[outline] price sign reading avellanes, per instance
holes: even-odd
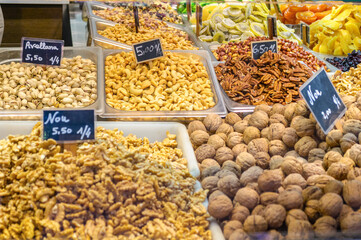
[[[56,66],[60,66],[63,53],[64,40],[39,39],[35,38],[28,38],[22,37],[22,62],[29,63]]]
[[[338,119],[342,117],[346,111],[346,107],[339,96],[335,88],[332,83],[328,77],[324,68],[322,68],[318,71],[308,80],[300,87],[300,92],[324,133],[327,134],[333,127]]]
[[[59,142],[72,142],[90,140],[95,140],[95,119],[94,110],[43,110],[43,139],[45,140],[51,138]]]
[[[265,41],[259,41],[251,42],[251,46],[252,58],[258,60],[262,55],[270,50],[274,53],[277,53],[278,51],[277,40],[269,40]]]
[[[158,58],[165,56],[164,55],[161,43],[159,37],[158,39],[154,39],[149,41],[141,42],[142,43],[133,44],[133,51],[135,55],[137,63],[140,63]]]

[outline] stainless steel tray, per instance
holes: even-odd
[[[84,58],[90,59],[96,64],[97,68],[97,97],[96,101],[92,104],[86,107],[78,108],[60,108],[65,110],[80,109],[94,109],[96,114],[99,115],[103,113],[104,109],[104,88],[103,57],[101,48],[97,47],[64,47],[63,56],[69,58],[75,57],[80,55]],[[28,109],[26,110],[0,110],[0,119],[25,120],[37,119],[37,120],[41,119],[42,113],[42,109]],[[12,62],[21,62],[21,48],[0,48],[0,64],[6,64]],[[60,109],[58,108],[48,108],[51,109]]]
[[[117,25],[117,23],[97,18],[89,18],[90,37],[92,42],[95,46],[99,46],[103,48],[110,49],[127,49],[131,50],[132,46],[130,45],[115,41],[110,39],[103,36],[98,33],[99,30],[103,30],[109,27]],[[188,34],[190,42],[191,41],[192,41],[194,46],[200,48],[198,49],[203,49],[203,46],[197,38],[193,32],[189,32],[186,27],[175,24],[167,23],[168,25],[169,26],[179,30],[183,31]]]
[[[200,119],[205,117],[211,113],[219,114],[221,116],[225,116],[227,112],[223,99],[220,86],[216,78],[214,70],[212,66],[208,52],[201,50],[194,51],[190,50],[172,50],[169,52],[181,53],[179,54],[198,56],[200,61],[203,63],[206,68],[209,78],[211,82],[211,88],[214,95],[215,106],[211,108],[206,110],[196,111],[125,111],[116,109],[110,106],[105,102],[104,112],[100,117],[115,119],[133,120],[152,121],[185,121],[187,122],[196,119]],[[123,51],[129,52],[129,50],[103,50],[103,58],[104,56],[103,64],[107,56],[112,55],[119,53]],[[105,97],[105,87],[103,90]]]

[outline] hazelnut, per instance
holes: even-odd
[[[234,131],[235,131],[239,133],[242,133],[243,134],[245,130],[249,125],[248,124],[248,120],[242,120],[237,122],[233,125]]]
[[[281,205],[277,204],[271,204],[267,206],[266,207],[264,211],[265,221],[266,219],[269,228],[277,228],[281,227],[286,217],[286,212],[285,208]]]
[[[279,168],[281,168],[281,165],[284,160],[285,159],[281,156],[279,155],[275,155],[271,157],[269,165],[271,170]]]
[[[238,115],[236,114],[238,113],[230,112],[232,113],[228,113],[225,118],[225,122],[228,124],[233,126],[233,125],[239,121],[241,121],[242,120],[240,116]]]
[[[303,198],[301,193],[297,191],[289,189],[290,190],[285,190],[280,193],[277,200],[279,205],[280,204],[283,205],[286,209],[287,210],[298,208],[302,208],[301,207],[303,203]]]
[[[232,221],[227,222],[224,227],[223,230],[224,237],[227,239],[229,239],[231,235],[234,231],[238,229],[242,229],[243,227],[242,223],[240,221],[234,220],[230,220]]]
[[[232,201],[225,195],[221,195],[214,197],[210,202],[208,206],[208,211],[211,216],[215,218],[220,219],[227,217],[232,211],[233,207]]]
[[[231,220],[237,220],[241,222],[242,223],[244,223],[245,219],[250,215],[250,211],[245,206],[239,205],[232,210],[231,216]]]
[[[242,143],[240,144],[238,144],[232,148],[233,154],[234,152],[234,157],[237,157],[240,153],[245,152],[247,152],[247,145]]]
[[[268,169],[269,167],[270,156],[269,155],[267,152],[257,152],[254,156],[256,161],[256,165],[260,166],[263,169]]]
[[[203,189],[207,189],[211,193],[216,190],[217,190],[217,184],[219,180],[219,178],[215,176],[209,176],[205,178],[204,178],[201,183]]]
[[[259,197],[258,193],[254,190],[250,188],[246,187],[242,188],[241,188],[238,190],[234,199],[234,201],[239,203],[239,204],[244,206],[251,210],[256,206],[258,205],[259,201]]]
[[[217,149],[214,159],[221,165],[226,161],[229,160],[233,161],[234,156],[232,150],[230,148],[226,147],[222,147]]]
[[[275,192],[281,186],[283,178],[283,174],[281,170],[277,169],[275,170],[266,170],[259,176],[258,181],[258,185],[259,189],[263,192]]]
[[[277,199],[279,195],[278,193],[274,192],[265,192],[260,195],[260,200],[262,205],[266,206],[270,204],[277,204]]]
[[[286,145],[280,140],[271,140],[269,146],[269,152],[271,156],[277,155],[284,156],[286,153],[288,149]]]
[[[291,173],[293,174],[289,174],[284,180],[282,184],[284,188],[288,188],[286,187],[290,185],[295,185],[300,186],[303,190],[307,185],[307,183],[305,179],[300,174],[296,173]]]
[[[207,168],[208,167],[212,166],[216,166],[220,167],[220,166],[217,161],[216,161],[213,159],[208,158],[206,159],[205,159],[201,162],[200,169],[201,172]]]
[[[343,202],[342,198],[337,194],[335,193],[327,193],[321,197],[319,201],[319,211],[322,215],[326,216],[330,216],[334,218],[337,218],[340,213],[342,208]]]
[[[317,200],[309,200],[308,202],[307,200],[304,211],[308,217],[308,218],[311,222],[315,222],[320,216],[319,209],[319,201]]]
[[[232,148],[238,144],[241,144],[243,142],[243,138],[242,134],[235,132],[233,132],[229,134],[227,138],[227,142],[226,143],[228,147],[232,149]]]
[[[216,131],[222,123],[223,122],[221,117],[217,114],[209,114],[204,118],[203,123],[206,129],[212,133],[216,132]]]
[[[281,123],[274,123],[269,126],[268,134],[268,138],[270,141],[273,140],[281,140],[285,130],[285,126]]]
[[[213,146],[206,144],[204,144],[200,146],[195,150],[195,155],[198,162],[202,162],[204,159],[211,158],[211,159],[215,156],[216,152],[216,151]]]
[[[357,180],[350,180],[352,181],[348,181],[344,184],[343,191],[343,197],[346,203],[354,209],[359,209],[361,206],[361,181]]]
[[[343,137],[342,131],[338,130],[332,130],[327,134],[326,139],[326,143],[331,147],[335,147],[339,146],[341,138]]]
[[[242,174],[240,178],[240,181],[243,186],[247,185],[249,183],[253,182],[257,182],[259,176],[263,173],[263,169],[257,166],[252,166],[244,172]]]
[[[280,114],[276,113],[274,114],[270,117],[270,121],[269,119],[270,124],[276,123],[280,123],[284,125],[284,127],[287,127],[288,126],[288,122],[284,116]]]
[[[361,213],[359,212],[352,212],[354,213],[350,213],[343,218],[340,223],[341,230],[344,236],[349,237],[360,237],[361,235]]]
[[[285,128],[285,129],[283,133],[282,140],[288,147],[293,148],[295,144],[296,144],[299,139],[298,134],[297,136],[296,131],[295,129],[288,127],[290,128]]]
[[[232,126],[226,123],[222,123],[218,128],[216,131],[216,133],[223,133],[227,135],[233,132],[234,131]]]
[[[269,144],[267,139],[263,138],[256,138],[258,139],[253,139],[248,145],[248,149],[247,149],[250,154],[254,155],[258,152],[268,152],[269,148]]]
[[[317,143],[312,137],[308,136],[304,136],[298,141],[297,142],[294,147],[298,154],[302,157],[307,157],[309,153],[312,149],[317,147]]]
[[[207,144],[213,146],[215,149],[216,150],[221,147],[224,147],[225,146],[225,142],[219,135],[215,134],[213,135],[211,135],[208,140]]]
[[[247,152],[242,152],[237,156],[236,161],[236,163],[241,167],[241,171],[243,172],[247,170],[249,168],[253,166],[255,166],[256,162],[255,158],[249,153]]]
[[[314,234],[311,223],[310,222],[303,220],[294,220],[290,222],[288,226],[288,230],[287,239],[312,239],[314,238]]]
[[[306,220],[304,221],[308,220],[307,215],[300,209],[291,209],[291,210],[287,212],[286,220],[286,224],[287,226],[289,225],[291,221],[298,220]]]
[[[218,189],[220,190],[228,196],[232,198],[233,198],[238,190],[241,186],[239,179],[236,176],[232,175],[228,175],[226,176],[221,178],[218,182]],[[203,181],[201,182],[203,183]],[[203,186],[203,184],[201,185]]]
[[[249,117],[249,122],[248,122],[250,126],[253,126],[261,130],[262,129],[268,126],[269,120],[269,118],[266,112],[262,111],[258,111],[253,113],[252,112],[250,119]]]
[[[195,146],[199,146],[207,142],[209,138],[209,134],[207,132],[200,130],[195,130],[190,136],[191,141]]]
[[[197,120],[190,122],[188,126],[188,134],[191,135],[194,131],[199,130],[201,130],[207,132],[207,131],[204,125],[201,121]]]
[[[258,128],[251,126],[250,126],[246,128],[243,133],[243,139],[246,144],[250,144],[248,143],[254,139],[259,138],[260,138],[260,130]]]
[[[261,216],[257,215],[251,215],[249,216],[248,216],[244,223],[244,230],[248,233],[253,233],[262,232],[266,231],[268,227],[267,224],[266,220]]]

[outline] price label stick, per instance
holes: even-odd
[[[343,116],[346,111],[346,106],[342,101],[334,86],[328,77],[326,72],[324,68],[322,68],[318,71],[300,87],[299,91],[302,96],[306,102],[313,115],[324,133],[327,134],[334,126],[337,121]]]
[[[135,24],[135,29],[137,34],[139,30],[138,31],[139,27],[139,20],[138,7],[135,3],[134,1],[133,4],[133,9]]]
[[[271,52],[276,53],[278,52],[278,45],[277,40],[267,40],[265,41],[257,41],[251,42],[251,48],[252,58],[257,60],[258,59],[265,53],[269,51],[273,51]]]
[[[190,21],[192,13],[191,4],[191,0],[187,0],[186,2],[187,14],[188,21]]]
[[[202,25],[202,8],[197,1],[196,6],[196,35],[198,38]]]
[[[30,63],[42,65],[60,66],[63,53],[64,41],[62,40],[43,39],[35,38],[29,38],[23,37],[21,42],[22,44],[22,50],[21,54],[22,62],[26,63]]]
[[[270,14],[267,18],[268,34],[270,39],[274,39],[272,38],[277,37],[277,20],[275,16],[270,16]]]
[[[132,45],[133,49],[133,52],[136,58],[136,63],[140,63],[156,59],[157,58],[163,57],[164,55],[161,42],[159,38],[148,41],[137,43]]]
[[[304,45],[305,44],[307,47],[310,43],[310,26],[307,24],[303,22],[302,21],[300,25],[301,29],[301,37]]]

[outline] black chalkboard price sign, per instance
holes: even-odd
[[[328,77],[326,72],[323,68],[318,71],[300,87],[300,92],[324,133],[326,134],[332,129],[335,124],[337,120],[343,116],[346,110],[346,106],[345,106],[332,83]]]
[[[258,59],[265,53],[269,51],[270,49],[273,53],[277,53],[278,51],[277,40],[269,40],[265,41],[257,41],[251,42],[251,46],[252,58],[257,60]]]
[[[29,63],[56,66],[60,66],[63,53],[64,40],[39,39],[35,38],[28,38],[22,37],[22,62]]]
[[[59,142],[73,142],[89,140],[95,140],[95,117],[94,110],[43,110],[43,139],[45,140],[51,138]]]
[[[137,63],[140,63],[158,58],[165,56],[164,55],[161,43],[159,38],[148,41],[133,44],[133,51],[135,55]]]

